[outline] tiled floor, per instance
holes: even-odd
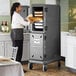
[[[27,69],[27,73],[25,73],[25,76],[76,76],[76,73],[74,73],[70,72],[67,68],[66,69],[63,62],[60,70],[57,68],[57,63],[52,63],[48,65],[48,69],[47,72],[43,72],[42,69],[42,65],[36,64],[34,64],[33,70],[28,70],[28,65],[26,64],[27,65],[23,65],[23,67],[26,71]]]

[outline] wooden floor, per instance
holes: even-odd
[[[48,65],[48,69],[47,72],[43,72],[42,69],[42,65],[38,64],[34,64],[33,69],[34,70],[28,70],[28,65],[26,64],[27,65],[23,65],[23,68],[28,71],[25,73],[25,76],[76,76],[76,73],[71,72],[69,69],[65,68],[63,61],[62,64],[60,71],[57,66],[57,65],[56,61],[55,63],[52,63]]]

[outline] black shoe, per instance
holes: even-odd
[[[28,72],[25,70],[24,70],[23,69],[24,73]]]

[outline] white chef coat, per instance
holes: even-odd
[[[15,11],[12,17],[12,21],[11,28],[14,29],[21,28],[25,28],[23,27],[29,25],[29,22],[24,21],[23,17],[18,13],[16,12]]]

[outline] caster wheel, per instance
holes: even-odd
[[[43,71],[46,72],[47,70],[47,65],[43,65]]]
[[[28,63],[28,69],[31,70],[32,70],[33,66],[33,64],[32,63]]]

